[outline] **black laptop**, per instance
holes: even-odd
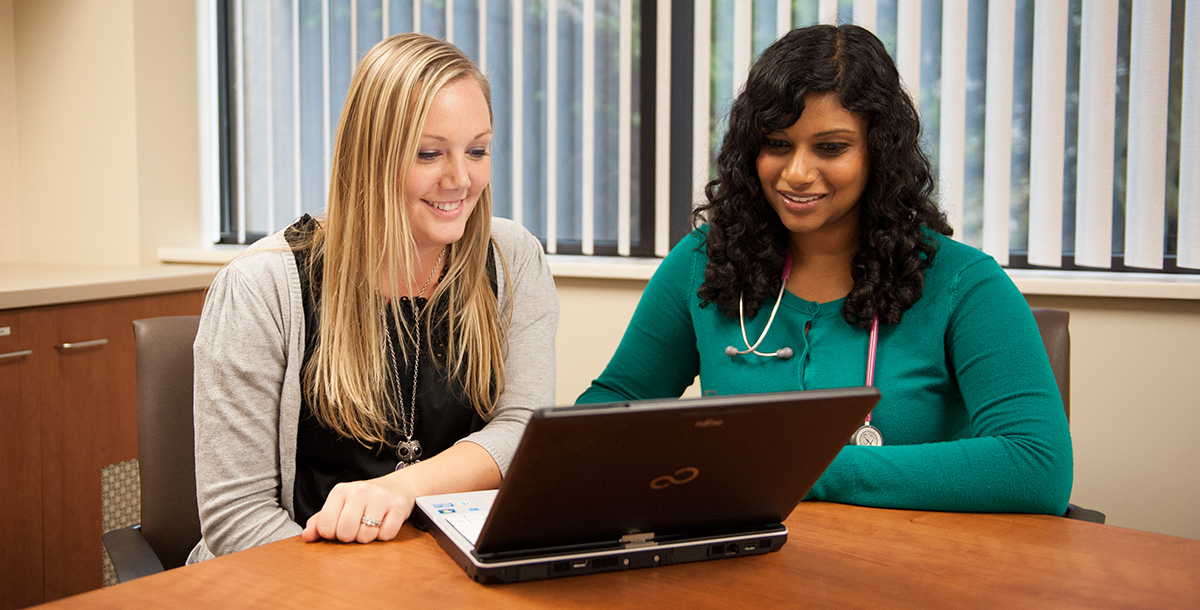
[[[877,388],[864,387],[676,400],[657,400],[539,409],[531,418],[500,489],[418,497],[414,517],[473,579],[487,583],[513,582],[767,553],[778,550],[787,540],[787,528],[781,524],[810,489],[880,397]]]

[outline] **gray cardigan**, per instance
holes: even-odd
[[[304,316],[299,275],[292,252],[281,232],[262,239],[218,273],[208,291],[195,344],[194,400],[197,497],[203,537],[187,561],[191,563],[297,535],[303,530],[293,519],[296,442],[301,399],[300,370],[304,355]],[[492,218],[492,237],[497,246],[498,295],[502,316],[511,312],[505,363],[506,385],[493,417],[483,429],[464,438],[485,448],[504,474],[533,408],[552,405],[555,398],[555,340],[558,321],[557,293],[540,243],[523,227],[506,219]],[[508,281],[512,281],[512,303],[508,298]]]

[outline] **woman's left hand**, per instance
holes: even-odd
[[[305,541],[312,542],[321,539],[334,539],[344,542],[368,543],[374,541],[387,541],[396,537],[414,507],[415,495],[400,491],[393,485],[386,485],[382,477],[377,479],[340,483],[334,486],[320,511],[309,518],[301,535]]]

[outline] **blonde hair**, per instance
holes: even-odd
[[[398,428],[390,414],[400,407],[401,395],[390,409],[387,388],[392,375],[382,311],[392,301],[392,317],[402,336],[412,336],[412,329],[400,313],[397,286],[413,286],[417,253],[409,219],[406,185],[433,98],[445,85],[462,78],[474,78],[484,93],[491,121],[490,87],[476,65],[454,45],[422,34],[402,34],[382,40],[365,55],[354,72],[338,126],[332,161],[327,217],[309,243],[312,260],[323,259],[320,297],[316,302],[320,324],[316,349],[304,371],[304,383],[311,407],[321,423],[342,435],[366,444],[387,444],[387,433]],[[437,365],[481,416],[488,418],[504,388],[505,328],[487,270],[490,240],[491,185],[484,188],[460,240],[447,247],[448,270],[426,305],[421,326],[426,337],[439,322],[449,325],[446,361]],[[396,358],[408,357],[405,340]]]

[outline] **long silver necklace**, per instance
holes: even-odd
[[[395,385],[396,399],[401,422],[401,433],[405,438],[397,444],[397,470],[418,462],[422,451],[421,443],[413,438],[415,427],[415,402],[418,384],[421,343],[420,317],[417,307],[417,299],[423,297],[443,260],[447,248],[443,247],[421,291],[410,299],[414,322],[415,343],[413,379],[408,411],[406,414],[397,360],[390,331],[386,333],[388,350]],[[387,328],[386,318],[383,318],[384,328]],[[381,318],[385,314],[381,308]]]

